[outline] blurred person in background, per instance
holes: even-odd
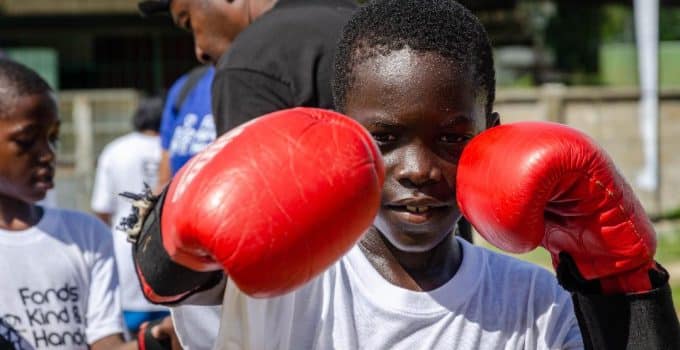
[[[156,184],[161,153],[159,134],[164,99],[158,97],[142,99],[132,119],[134,131],[118,138],[106,145],[98,159],[94,185],[91,201],[91,207],[95,214],[111,228],[114,238],[114,245],[120,280],[123,311],[126,325],[130,333],[134,335],[138,332],[141,324],[147,321],[159,319],[169,315],[167,308],[149,303],[144,297],[135,273],[131,255],[131,247],[124,232],[118,230],[117,226],[121,218],[129,214],[130,206],[129,202],[118,194],[124,192],[144,190],[145,185],[152,186]]]
[[[179,78],[171,87],[166,98],[160,129],[160,138],[162,150],[157,183],[157,188],[161,189],[170,179],[188,160],[214,140],[216,135],[214,119],[211,110],[210,92],[215,70],[213,66],[205,65],[193,69]]]

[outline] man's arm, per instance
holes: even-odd
[[[176,303],[207,286],[213,286],[223,280],[225,271],[229,276],[229,282],[234,283],[246,294],[262,297],[282,294],[300,286],[324,270],[352,246],[373,220],[377,209],[384,171],[377,147],[365,129],[349,118],[333,112],[319,109],[297,108],[271,114],[220,137],[203,152],[194,158],[174,177],[169,187],[158,197],[146,195],[135,202],[134,214],[144,219],[141,225],[133,219],[127,234],[135,243],[134,253],[137,272],[145,295],[157,303]],[[334,157],[334,166],[320,171],[316,165],[330,157]],[[296,191],[290,191],[289,180],[294,176],[300,185]],[[318,226],[328,226],[324,235],[318,235]],[[262,196],[253,196],[253,190],[263,192]],[[306,245],[295,244],[303,240]]]
[[[154,193],[160,193],[164,187],[168,184],[171,178],[171,173],[169,157],[169,153],[165,148],[161,153],[161,159],[159,164],[158,177],[157,183],[154,188]]]
[[[221,135],[239,125],[259,116],[279,110],[298,106],[290,86],[284,82],[260,72],[249,70],[227,69],[220,69],[216,72],[212,87],[212,98],[213,114],[215,119],[217,135]]]
[[[160,128],[161,158],[159,166],[157,183],[148,185],[153,187],[155,193],[160,193],[165,185],[169,182],[172,175],[170,164],[170,155],[169,151],[171,146],[172,138],[174,134],[179,112],[176,107],[180,93],[188,78],[187,73],[175,82],[168,92],[164,105]]]

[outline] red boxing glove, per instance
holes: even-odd
[[[542,122],[524,122],[494,127],[473,138],[462,154],[457,174],[457,198],[462,213],[490,243],[508,252],[517,253],[528,252],[540,244],[550,252],[556,269],[560,262],[559,253],[567,253],[572,257],[582,277],[588,280],[599,280],[603,294],[644,292],[652,289],[648,271],[656,266],[653,260],[656,246],[655,231],[645,212],[630,187],[618,172],[608,155],[591,139],[579,131],[561,124]]]
[[[296,108],[277,112],[258,118],[224,135],[188,162],[173,179],[166,196],[161,217],[161,232],[165,249],[174,261],[197,271],[224,269],[229,277],[243,292],[256,297],[275,296],[293,290],[327,268],[349,250],[372,223],[379,207],[384,171],[380,153],[367,131],[352,119],[331,111],[308,108]]]

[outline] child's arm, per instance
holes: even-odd
[[[164,247],[161,231],[161,215],[168,187],[158,196],[152,195],[150,191],[136,198],[133,209],[133,213],[122,226],[131,234],[133,245],[133,258],[137,274],[144,296],[151,302],[156,304],[173,305],[185,302],[188,298],[194,299],[190,304],[217,305],[222,303],[221,293],[207,293],[208,298],[202,296],[202,291],[220,288],[221,283],[226,279],[222,270],[203,272],[190,269],[174,261]]]
[[[167,185],[171,178],[170,153],[171,142],[175,131],[175,123],[178,117],[178,107],[181,107],[178,102],[179,96],[188,79],[188,75],[185,74],[175,82],[168,92],[165,103],[162,116],[160,129],[161,155],[161,159],[159,164],[158,175],[156,184],[148,184],[154,191],[154,193],[160,193],[165,186]]]
[[[91,344],[91,350],[136,350],[140,349],[138,345],[137,341],[125,342],[123,339],[122,334],[114,334],[116,335],[111,335],[98,340]]]
[[[111,214],[109,213],[97,212],[93,213],[103,222],[107,225],[111,225]]]
[[[256,119],[221,137],[185,165],[158,199],[136,201],[140,220],[130,220],[130,237],[135,242],[134,254],[139,278],[145,295],[154,303],[177,303],[197,291],[213,286],[222,280],[225,272],[229,275],[229,283],[235,283],[244,293],[260,297],[277,295],[293,290],[317,275],[342,256],[371,224],[379,206],[384,171],[379,151],[368,132],[355,121],[331,111],[307,108],[298,108],[278,112]]]
[[[661,269],[649,271],[653,289],[647,292],[609,295],[600,294],[597,281],[586,281],[579,273],[572,259],[564,253],[556,272],[561,284],[571,291],[575,309],[585,344],[591,349],[659,349],[680,348],[678,319],[674,308],[666,270]]]
[[[169,151],[165,149],[161,151],[161,158],[159,164],[158,174],[157,179],[157,184],[149,184],[154,187],[154,193],[160,193],[163,189],[169,182],[171,178],[170,158]]]
[[[668,287],[668,274],[653,260],[656,244],[654,229],[637,198],[604,151],[585,135],[566,126],[552,123],[529,122],[512,124],[492,128],[473,139],[461,155],[457,177],[458,200],[462,212],[488,241],[504,250],[515,253],[527,252],[540,244],[550,252],[562,285],[573,292],[575,308],[586,347],[596,349],[680,348],[680,325],[674,311]]]
[[[91,350],[181,350],[181,347],[177,341],[161,342],[155,341],[156,339],[151,343],[141,344],[140,342],[136,341],[125,342],[121,334],[116,334],[101,339],[93,343],[90,347]]]

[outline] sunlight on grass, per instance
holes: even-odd
[[[680,231],[673,232],[669,232],[658,235],[658,242],[657,246],[656,259],[663,265],[670,265],[676,263],[680,263]]]
[[[680,225],[673,225],[673,229],[663,229],[659,230],[660,233],[657,238],[657,249],[655,257],[657,261],[667,268],[671,274],[671,286],[674,304],[676,311],[680,316]],[[511,256],[540,265],[551,271],[553,271],[549,253],[540,247],[529,253],[516,255],[503,252],[486,242],[480,235],[475,235],[475,244],[482,246],[494,251]]]
[[[540,248],[540,247],[528,253],[522,254],[512,254],[504,252],[497,248],[493,246],[489,243],[483,239],[483,237],[476,235],[474,239],[476,244],[484,247],[493,251],[506,255],[512,256],[517,258],[523,260],[542,266],[552,271],[552,265],[549,253],[544,249]]]
[[[680,283],[675,284],[671,286],[672,293],[672,297],[676,313],[680,314]]]
[[[675,229],[672,231],[665,231],[658,235],[658,240],[657,249],[655,257],[658,262],[665,266],[677,265],[680,264],[680,229]],[[544,249],[540,247],[531,252],[524,254],[510,254],[502,251],[488,243],[480,236],[476,234],[474,243],[494,251],[507,255],[513,256],[519,259],[531,262],[545,267],[552,271],[552,265],[549,253]],[[671,276],[675,279],[680,283],[680,276]]]

